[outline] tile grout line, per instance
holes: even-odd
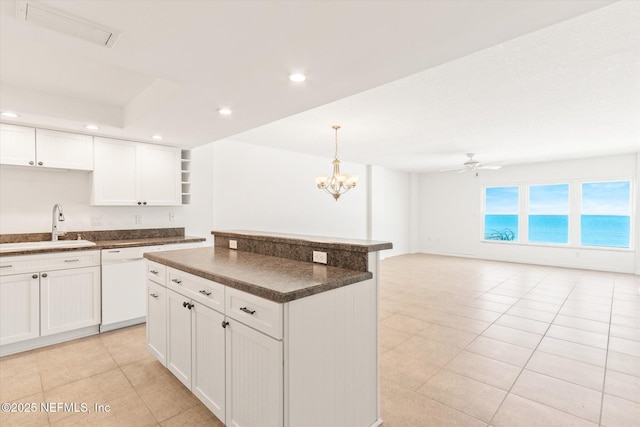
[[[601,399],[599,419],[598,424],[602,427],[602,418],[604,407],[604,400],[606,383],[608,358],[609,352],[609,346],[611,335],[611,325],[613,314],[613,305],[614,303],[616,279],[614,277],[614,282],[613,287],[611,293],[611,299],[609,319],[609,326],[607,336],[607,346],[605,354],[605,363],[603,377],[603,381],[601,395]]]
[[[543,339],[546,337],[549,330],[553,324],[553,322],[559,313],[571,294],[574,290],[580,281],[580,279],[578,278],[565,298],[564,302],[560,306],[558,310],[549,324],[542,337],[529,357],[522,367],[502,401],[494,413],[488,424],[492,424],[497,414],[507,398],[511,394],[512,394],[512,390],[515,385],[538,348]],[[552,408],[568,414],[573,416],[577,416],[568,412],[545,404],[531,399],[527,398],[527,400],[531,400],[535,402]],[[537,283],[540,284],[543,279]],[[520,396],[514,393],[513,393],[515,395]]]

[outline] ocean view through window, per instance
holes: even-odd
[[[515,186],[507,187],[489,187],[485,189],[484,239],[489,240],[512,241],[518,241],[518,231],[519,187]]]
[[[630,181],[617,181],[613,182],[604,182],[582,183],[582,192],[580,226],[580,245],[625,248],[630,248],[631,224],[631,188]]]
[[[529,190],[528,240],[531,243],[544,243],[567,244],[569,240],[569,184],[553,184],[551,185],[530,185]]]

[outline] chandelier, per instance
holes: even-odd
[[[359,176],[355,175],[346,175],[340,173],[340,162],[338,158],[338,138],[337,134],[340,127],[338,124],[331,127],[335,130],[335,157],[333,161],[333,173],[331,177],[324,175],[318,176],[314,179],[319,189],[324,190],[333,196],[336,202],[340,196],[356,186]]]

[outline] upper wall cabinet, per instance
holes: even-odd
[[[139,205],[163,206],[180,205],[182,201],[181,170],[181,148],[163,146],[96,137],[94,163],[92,205],[130,206]]]
[[[4,124],[0,124],[0,163],[8,165],[28,166],[91,171],[93,167],[93,136],[56,131]]]

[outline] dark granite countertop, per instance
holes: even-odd
[[[393,246],[391,242],[368,240],[303,235],[257,231],[241,230],[215,230],[211,232],[212,235],[230,238],[245,238],[247,239],[301,245],[299,246],[311,246],[321,248],[327,248],[363,252],[370,252],[391,249]]]
[[[183,228],[167,228],[165,229],[151,229],[117,230],[68,232],[61,240],[73,240],[78,235],[87,240],[95,243],[95,246],[72,247],[64,248],[60,247],[52,248],[22,249],[0,252],[0,257],[5,256],[27,255],[58,252],[95,250],[160,245],[178,243],[204,242],[206,238],[185,236]],[[0,243],[34,242],[51,240],[51,233],[31,233],[27,234],[0,235]]]
[[[200,248],[150,253],[144,255],[147,259],[253,294],[279,303],[283,303],[369,279],[373,277],[372,272],[364,272],[277,257],[227,249],[220,247],[206,247]]]

